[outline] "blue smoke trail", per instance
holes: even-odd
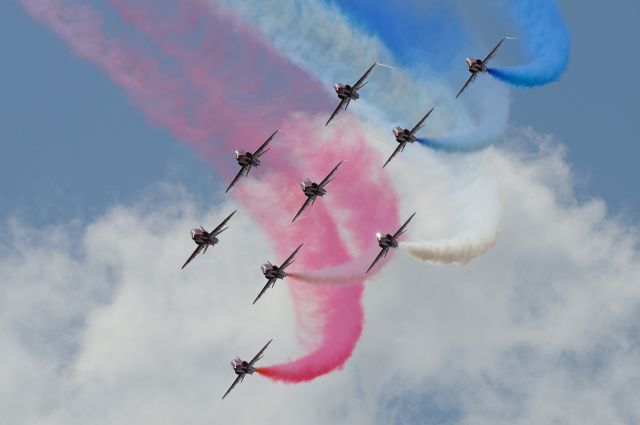
[[[568,63],[571,44],[568,30],[559,12],[554,0],[519,0],[511,4],[513,17],[520,27],[522,39],[525,44],[525,54],[532,60],[530,63],[513,67],[497,68],[489,68],[488,72],[497,79],[515,86],[524,87],[532,87],[544,85],[557,80],[565,70]]]
[[[330,4],[337,6],[353,22],[370,34],[377,35],[394,55],[399,64],[411,68],[427,69],[431,72],[442,74],[446,73],[452,64],[451,52],[459,50],[461,46],[470,39],[471,35],[459,17],[455,8],[446,0],[433,0],[419,4],[412,0],[325,0]]]
[[[424,146],[441,152],[454,153],[465,153],[476,152],[489,146],[486,141],[479,137],[465,136],[460,137],[432,138],[416,138],[418,143]]]

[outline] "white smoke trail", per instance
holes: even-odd
[[[430,161],[431,171],[421,173],[431,175],[431,180],[407,182],[407,191],[416,191],[421,185],[422,191],[428,196],[412,199],[411,203],[417,206],[418,213],[407,232],[408,240],[402,241],[399,246],[404,252],[420,260],[437,264],[464,264],[486,252],[496,243],[503,211],[502,202],[497,182],[493,174],[494,166],[493,162],[494,152],[490,150],[475,155],[456,155],[439,158],[431,156]],[[437,182],[438,188],[424,188],[426,181]]]
[[[486,252],[495,244],[497,238],[497,234],[476,240],[463,237],[439,241],[401,242],[399,247],[410,255],[420,260],[436,264],[464,264]]]

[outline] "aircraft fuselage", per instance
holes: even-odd
[[[393,235],[389,234],[385,234],[377,233],[376,236],[380,248],[397,248],[398,246],[398,241],[393,239]]]
[[[410,130],[408,129],[403,129],[400,127],[396,127],[393,129],[393,133],[397,142],[400,143],[412,143],[416,141],[416,137],[412,135]]]
[[[237,358],[231,361],[231,363],[232,367],[237,375],[244,375],[248,374],[250,375],[254,373],[256,369],[252,366],[250,366],[248,362]]]
[[[286,273],[277,266],[274,265],[268,262],[261,266],[261,269],[264,276],[268,279],[283,279],[286,275]]]
[[[203,244],[214,245],[220,241],[216,237],[211,235],[207,232],[201,229],[193,229],[191,232],[192,239],[196,244],[201,245]]]
[[[304,193],[307,197],[318,196],[323,197],[326,193],[326,189],[322,188],[318,184],[314,182],[310,182],[309,180],[305,180],[301,182],[301,186]]]
[[[350,99],[355,100],[359,99],[359,95],[356,90],[354,90],[352,86],[348,85],[349,84],[345,85],[337,83],[337,84],[333,85],[338,96],[341,100]]]
[[[258,166],[261,164],[260,160],[256,157],[250,152],[246,152],[241,150],[236,150],[235,152],[236,160],[240,166]]]
[[[467,64],[470,72],[473,74],[484,72],[487,72],[487,68],[483,61],[480,59],[467,58],[466,61]]]

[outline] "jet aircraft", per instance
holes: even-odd
[[[383,249],[381,251],[366,272],[367,274],[378,262],[378,261],[386,256],[390,248],[398,248],[398,238],[405,233],[407,226],[412,219],[415,215],[415,211],[404,224],[400,228],[394,235],[388,234],[376,233],[376,238],[377,238],[379,247]]]
[[[183,269],[202,251],[204,254],[209,246],[213,246],[219,242],[217,236],[228,228],[224,227],[229,221],[233,215],[237,212],[237,210],[233,212],[226,218],[214,229],[210,232],[207,232],[202,226],[198,229],[193,229],[191,232],[191,238],[197,245],[197,247],[181,268]]]
[[[256,370],[254,364],[263,357],[263,354],[266,349],[273,340],[274,339],[270,339],[267,343],[260,351],[252,360],[248,362],[243,360],[238,357],[231,361],[232,368],[233,368],[236,375],[238,375],[234,382],[223,396],[222,399],[224,399],[237,384],[242,381],[247,374],[252,375]]]
[[[468,57],[466,61],[469,71],[472,75],[468,79],[456,96],[456,100],[460,95],[476,78],[479,73],[484,73],[488,71],[486,64],[493,58],[495,54],[498,49],[506,39],[515,39],[512,37],[504,37],[484,59],[476,59]]]
[[[318,196],[323,197],[326,193],[325,186],[329,183],[334,179],[334,175],[338,168],[342,163],[344,161],[340,161],[326,177],[319,183],[312,182],[310,179],[306,178],[301,182],[302,191],[307,197],[307,199],[302,206],[295,216],[292,221],[293,222],[297,219],[308,206],[314,204],[315,200]]]
[[[260,157],[270,149],[266,148],[278,131],[277,129],[254,153],[237,150],[235,152],[236,159],[241,168],[241,169],[224,192],[227,193],[242,176],[247,177],[252,167],[257,167],[261,164]]]
[[[337,83],[333,85],[340,100],[339,104],[326,123],[325,126],[327,126],[338,113],[342,109],[346,110],[351,100],[356,100],[360,98],[358,91],[360,89],[366,84],[366,79],[373,69],[378,63],[376,62],[358,79],[354,85]]]
[[[416,140],[415,133],[420,130],[423,126],[425,121],[436,107],[432,107],[426,114],[411,130],[407,129],[402,129],[401,127],[397,126],[393,129],[393,133],[398,144],[398,145],[392,154],[382,167],[384,168],[398,153],[403,151],[407,143],[414,143]]]
[[[253,302],[254,305],[261,296],[265,293],[268,288],[273,287],[278,279],[284,279],[287,275],[285,269],[295,261],[294,258],[297,253],[302,246],[301,243],[290,256],[283,262],[281,266],[274,265],[269,262],[265,263],[261,266],[261,270],[264,275],[268,280],[266,284],[258,295]]]

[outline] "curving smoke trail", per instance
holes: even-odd
[[[532,87],[544,85],[557,80],[564,72],[568,63],[571,44],[568,30],[554,0],[520,0],[512,2],[508,2],[511,6],[513,19],[518,23],[521,31],[521,39],[525,46],[525,55],[532,60],[527,64],[511,67],[489,68],[488,72],[497,79],[518,87]]]
[[[373,234],[375,225],[394,226],[398,223],[395,193],[384,175],[370,172],[381,159],[368,149],[358,123],[347,117],[328,132],[319,133],[332,103],[316,81],[274,52],[249,30],[224,14],[212,15],[193,2],[136,2],[135,6],[124,0],[114,0],[112,4],[124,19],[154,43],[151,49],[136,48],[136,39],[107,37],[104,33],[100,15],[91,7],[69,4],[64,0],[20,0],[32,16],[48,25],[79,55],[105,70],[111,78],[125,90],[153,123],[167,129],[201,153],[228,179],[236,169],[229,152],[240,145],[258,143],[276,127],[282,130],[270,156],[271,167],[265,167],[259,180],[247,179],[233,191],[252,212],[272,238],[280,243],[277,248],[282,256],[299,242],[312,237],[314,241],[300,255],[297,264],[313,269],[334,266],[347,262],[374,242],[365,240],[363,234]],[[290,382],[309,380],[342,366],[350,356],[362,331],[363,313],[360,302],[363,288],[362,280],[341,288],[324,288],[298,284],[289,286],[302,327],[313,318],[316,344],[311,353],[291,362],[260,369],[262,373],[274,379]],[[318,179],[333,162],[351,156],[359,159],[342,167],[329,196],[308,211],[303,225],[289,225],[292,215],[304,199],[296,188],[304,172]],[[347,241],[337,225],[345,221],[353,225],[354,236]],[[331,204],[344,211],[344,217],[333,218]],[[316,151],[317,143],[300,143],[310,139],[320,140],[321,148]],[[366,198],[358,191],[363,188],[374,197]]]
[[[497,236],[497,232],[484,238],[471,239],[465,236],[437,241],[400,242],[399,248],[416,258],[424,261],[436,264],[464,264],[483,254],[496,244]]]

